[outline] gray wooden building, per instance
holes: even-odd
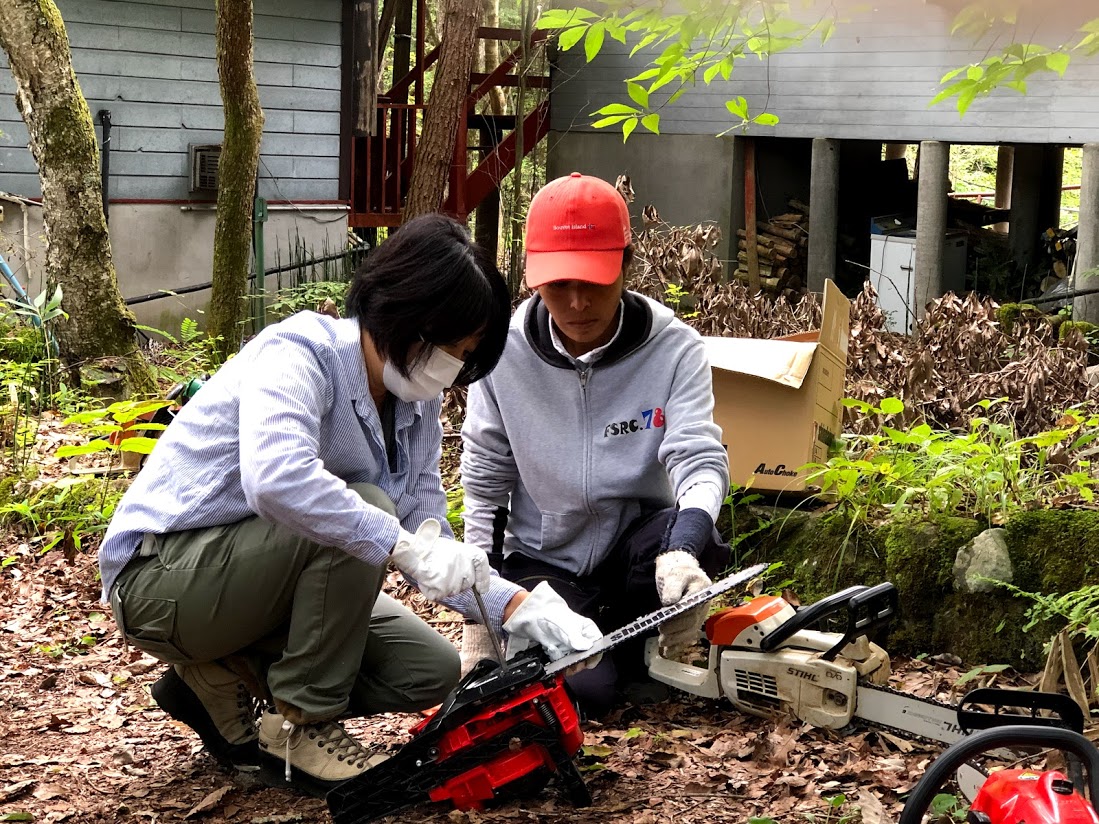
[[[123,294],[128,297],[209,282],[213,240],[216,149],[222,138],[223,117],[215,58],[213,0],[57,0],[71,40],[73,64],[101,137],[109,118],[107,183],[113,251]],[[265,120],[259,172],[259,193],[269,200],[270,218],[265,228],[270,266],[274,247],[285,249],[297,241],[317,251],[342,248],[346,244],[347,178],[341,171],[342,114],[345,4],[338,0],[255,0],[255,69]],[[0,250],[32,293],[38,288],[42,256],[40,212],[33,199],[41,195],[36,165],[27,147],[27,132],[14,103],[14,81],[5,66],[0,66],[0,183],[6,219],[0,226]],[[208,300],[208,291],[186,298],[168,297],[136,307],[142,320],[167,330]]]
[[[992,144],[1011,149],[1000,157],[1013,160],[1013,173],[1002,181],[1004,201],[1010,196],[1012,242],[1020,266],[1035,255],[1040,232],[1058,219],[1064,148],[1099,143],[1099,60],[1076,56],[1063,79],[1047,74],[1031,77],[1026,96],[1005,89],[976,102],[963,119],[951,102],[929,107],[945,72],[985,57],[990,45],[951,35],[951,26],[962,0],[882,0],[869,4],[839,0],[836,34],[823,46],[817,39],[764,61],[753,58],[738,61],[730,80],[699,85],[672,105],[662,108],[659,137],[638,129],[624,146],[618,131],[592,129],[592,112],[609,102],[628,102],[622,81],[647,67],[642,55],[629,59],[629,48],[608,39],[600,56],[587,65],[580,46],[558,56],[551,102],[550,177],[578,170],[614,180],[619,173],[629,173],[641,204],[654,203],[663,218],[676,225],[714,219],[730,239],[745,225],[745,146],[751,141],[761,210],[782,211],[791,196],[810,203],[809,286],[816,287],[835,270],[836,233],[847,203],[872,202],[883,181],[883,144],[921,144],[919,207],[916,269],[923,280],[921,299],[941,291],[949,145],[953,143]],[[1095,0],[1069,0],[1055,4],[1029,1],[1020,14],[1018,38],[1049,45],[1071,42],[1080,22],[1099,15]],[[1090,147],[1085,151],[1078,266],[1099,266],[1099,157]],[[724,102],[739,95],[746,97],[753,112],[771,111],[781,118],[775,127],[754,126],[715,138],[734,124]],[[857,231],[870,235],[869,215],[856,209]]]

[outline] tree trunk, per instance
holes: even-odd
[[[223,356],[238,351],[245,312],[252,230],[251,221],[264,117],[253,72],[253,0],[216,0],[216,55],[225,120],[224,137],[218,171],[219,177],[213,258],[212,287],[208,334],[220,340],[218,347]]]
[[[53,0],[1,0],[0,5],[0,44],[6,53],[16,85],[16,103],[29,131],[29,146],[39,168],[46,247],[46,283],[61,285],[67,319],[58,320],[56,331],[61,358],[80,385],[94,383],[93,391],[119,398],[155,390],[155,384],[135,343],[135,320],[119,292],[103,207],[99,152],[92,117],[72,67],[70,49],[64,22]]]
[[[500,41],[487,36],[483,41],[483,71],[488,74],[492,73],[501,63]],[[499,27],[499,0],[482,0],[482,9],[483,25],[487,27]],[[506,102],[503,90],[498,86],[493,86],[488,95],[488,101],[492,115],[503,115],[505,110]]]
[[[378,70],[376,22],[377,12],[377,0],[355,0],[353,8],[353,46],[355,73],[354,116],[354,131],[356,135],[367,136],[375,134],[377,121],[377,76]]]
[[[440,58],[435,73],[430,99],[425,111],[422,135],[419,141],[403,219],[408,220],[421,214],[437,211],[442,201],[454,152],[455,139],[468,140],[466,131],[457,134],[461,114],[469,93],[470,76],[477,49],[477,31],[481,7],[481,0],[446,0]]]

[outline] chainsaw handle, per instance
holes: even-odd
[[[848,603],[848,620],[842,639],[821,657],[828,661],[834,660],[837,654],[853,640],[888,622],[897,611],[899,596],[895,586],[890,582],[884,582],[854,595]]]
[[[994,727],[1025,724],[1040,727],[1062,727],[1082,734],[1084,727],[1084,714],[1079,705],[1068,696],[1059,693],[995,688],[977,688],[967,693],[958,704],[958,725],[966,732]],[[1005,707],[1028,708],[1032,714],[1006,713],[999,711]],[[994,708],[991,713],[968,708],[973,705],[990,705]],[[1057,718],[1037,716],[1037,710],[1046,710],[1055,714]]]
[[[852,597],[866,590],[867,586],[853,586],[821,599],[810,605],[798,609],[793,617],[762,638],[759,647],[761,651],[769,652],[778,648],[795,633],[816,625],[821,621],[847,607]]]
[[[832,660],[838,652],[855,638],[888,621],[896,611],[898,595],[893,583],[884,582],[873,587],[853,586],[797,610],[794,616],[760,640],[760,649],[765,652],[776,650],[797,632],[815,626],[825,619],[843,610],[847,611],[847,624],[841,641],[823,655],[825,660]]]
[[[1065,729],[1028,726],[1006,726],[976,732],[955,743],[934,761],[907,799],[898,824],[920,824],[933,799],[948,779],[969,759],[988,751],[1004,747],[1031,746],[1045,748],[1056,748],[1075,755],[1086,765],[1090,802],[1099,814],[1099,751],[1081,734]]]

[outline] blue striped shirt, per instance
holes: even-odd
[[[395,402],[396,470],[390,471],[380,416],[370,394],[357,321],[304,312],[267,328],[224,365],[180,411],[118,505],[98,554],[105,601],[120,572],[140,549],[145,533],[161,534],[228,524],[256,515],[325,546],[337,547],[374,566],[386,564],[401,527],[413,533],[426,517],[440,520],[445,534],[452,537],[446,518],[447,504],[440,476],[442,428],[439,418],[442,397],[418,403]],[[491,623],[499,632],[504,607],[520,588],[496,576],[485,599]],[[367,503],[347,485],[358,481],[378,485],[396,505],[397,518]],[[471,590],[446,601],[446,605],[471,618],[480,618]]]

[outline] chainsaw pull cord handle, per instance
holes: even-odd
[[[1099,751],[1083,735],[1067,729],[1024,726],[1007,726],[976,732],[952,745],[934,762],[910,794],[897,824],[920,824],[934,797],[949,778],[968,760],[987,751],[1004,747],[1031,746],[1047,749],[1056,748],[1076,756],[1086,765],[1090,802],[1099,814]]]

